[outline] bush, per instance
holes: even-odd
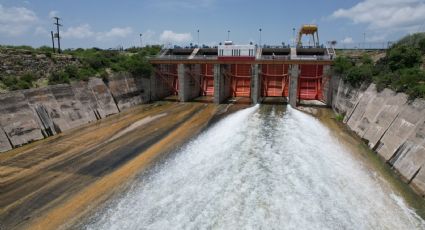
[[[344,74],[348,72],[348,70],[352,68],[353,66],[353,62],[349,59],[347,57],[339,56],[336,58],[335,59],[333,67],[335,73],[340,74]]]
[[[348,72],[348,74],[343,77],[344,81],[349,83],[351,86],[355,87],[359,87],[362,83],[367,82],[371,82],[373,74],[372,71],[372,65],[364,64],[363,65],[357,66],[352,67]]]
[[[59,72],[54,72],[49,76],[48,80],[48,84],[51,85],[57,84],[70,83],[70,80],[68,74],[67,74],[63,71],[57,71]]]
[[[5,86],[10,90],[17,90],[24,89],[28,89],[33,87],[33,82],[35,79],[35,77],[31,74],[28,73],[19,78],[19,77],[14,76],[8,76],[4,77],[2,81]]]
[[[401,69],[406,68],[418,67],[421,63],[422,62],[421,53],[415,47],[402,45],[404,46],[397,46],[389,50],[389,53],[387,54],[388,58],[388,63],[389,67],[392,71],[396,71]]]

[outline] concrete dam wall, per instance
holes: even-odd
[[[162,87],[150,82],[151,78],[134,77],[127,73],[116,73],[111,75],[109,79],[106,83],[97,78],[91,78],[86,82],[75,82],[69,85],[67,84],[55,85],[42,88],[15,91],[7,93],[0,94],[0,152],[4,152],[31,142],[42,139],[85,124],[104,118],[110,115],[119,113],[121,110],[156,99],[151,97],[152,87]],[[159,88],[158,91],[165,91]]]
[[[425,196],[425,100],[421,99],[417,99],[413,101],[408,101],[408,96],[403,93],[396,93],[389,89],[385,89],[381,92],[377,92],[375,84],[364,85],[358,89],[354,89],[340,80],[339,86],[334,89],[333,100],[333,109],[339,113],[345,114],[344,121],[350,129],[356,133],[362,138],[367,141],[370,148],[372,149],[383,159],[417,192],[422,196]]]

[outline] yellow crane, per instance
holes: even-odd
[[[308,35],[312,36],[314,47],[316,47],[320,46],[319,43],[318,26],[314,24],[305,24],[300,27],[297,38],[297,47],[301,47],[302,45],[302,36],[305,35],[309,36]]]

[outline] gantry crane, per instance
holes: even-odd
[[[314,24],[303,24],[299,30],[297,38],[297,47],[301,47],[302,45],[302,36],[305,35],[309,35],[312,37],[313,41],[314,47],[318,47],[320,46],[319,39],[318,30],[318,26]]]

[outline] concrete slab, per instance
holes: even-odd
[[[9,141],[9,140],[4,132],[2,128],[0,128],[0,152],[5,152],[12,149],[12,147]]]
[[[6,94],[0,94],[0,125],[14,147],[17,147],[30,142],[37,140],[43,139],[44,137],[42,134],[40,127],[32,110],[29,106],[27,101],[24,95],[21,91],[17,91]]]
[[[407,95],[402,93],[397,94],[393,91],[389,89],[385,89],[381,92],[377,93],[377,97],[373,100],[368,107],[364,117],[368,119],[370,123],[365,132],[363,136],[364,139],[368,140],[368,144],[370,148],[374,149],[378,146],[376,146],[386,132],[399,114],[402,111],[403,107],[407,101]]]
[[[390,160],[403,143],[414,133],[416,128],[425,118],[425,101],[421,99],[418,99],[413,102],[409,104],[404,104],[398,116],[387,130],[385,133],[376,149],[379,155],[386,160]]]
[[[88,85],[90,89],[95,97],[97,105],[98,105],[97,110],[98,111],[101,118],[103,118],[113,114],[119,113],[118,107],[115,103],[111,93],[109,89],[106,85],[101,79],[97,78],[90,78],[88,82]]]

